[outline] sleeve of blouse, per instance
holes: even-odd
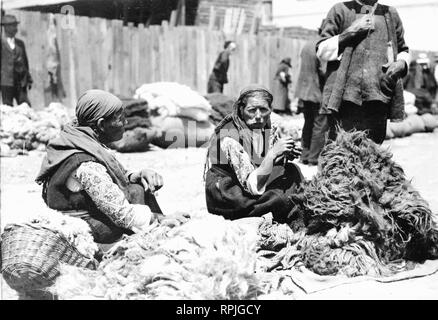
[[[329,61],[340,60],[342,55],[341,48],[339,48],[339,36],[341,28],[343,17],[342,10],[339,6],[343,4],[337,4],[330,9],[327,15],[321,28],[320,41],[316,44],[317,56],[321,61]]]
[[[80,165],[76,171],[76,177],[79,182],[95,204],[97,208],[111,219],[118,226],[130,229],[141,228],[142,226],[149,225],[152,219],[152,213],[147,205],[134,204],[130,204],[122,191],[112,180],[104,166],[95,162],[85,162]]]
[[[396,35],[398,50],[397,60],[400,60],[405,61],[406,65],[405,73],[402,75],[405,76],[408,72],[409,66],[411,61],[411,57],[409,52],[409,48],[406,44],[404,37],[404,30],[403,26],[402,21],[396,9],[390,6],[390,10],[395,24]]]
[[[226,156],[229,163],[233,169],[242,187],[248,192],[254,195],[261,195],[265,190],[265,185],[260,188],[257,187],[257,175],[253,174],[255,169],[250,160],[249,156],[241,144],[240,144],[235,140],[231,138],[226,137],[221,140],[220,146],[222,150]]]

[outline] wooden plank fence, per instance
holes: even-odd
[[[69,107],[74,107],[78,96],[87,89],[100,88],[121,96],[130,97],[141,84],[160,81],[173,81],[187,85],[205,95],[209,75],[225,40],[234,39],[239,48],[231,58],[229,73],[230,83],[225,86],[224,93],[236,97],[241,88],[247,84],[259,83],[272,88],[274,74],[281,59],[287,56],[292,58],[294,84],[299,70],[299,53],[306,40],[246,34],[227,35],[219,31],[212,31],[205,27],[182,26],[174,27],[166,25],[145,27],[140,24],[137,28],[131,25],[123,26],[122,21],[83,17],[69,17],[58,14],[53,15],[36,12],[14,11],[20,22],[18,37],[25,41],[34,85],[30,93],[30,98],[35,108],[42,108],[54,99],[49,93],[50,85],[47,64],[48,48],[47,43],[49,24],[54,20],[59,53],[59,60],[61,79],[66,95],[61,101]]]

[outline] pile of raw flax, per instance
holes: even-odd
[[[402,168],[392,160],[392,154],[367,138],[363,132],[349,132],[341,131],[336,140],[327,145],[321,154],[320,165],[317,175],[310,181],[306,181],[303,186],[303,194],[298,198],[300,204],[292,215],[291,227],[296,234],[283,244],[290,248],[283,250],[282,263],[283,268],[290,267],[298,261],[302,262],[306,267],[319,274],[329,275],[344,274],[349,276],[389,274],[414,265],[406,261],[418,262],[438,257],[438,232],[428,204],[413,187],[406,178]],[[273,248],[267,242],[278,229],[275,225],[265,225],[259,230],[265,235],[261,245],[261,249]]]
[[[217,216],[207,215],[201,218],[194,218],[179,226],[171,226],[154,223],[144,232],[127,237],[121,241],[106,254],[96,271],[68,266],[64,266],[57,281],[51,290],[60,299],[256,299],[272,293],[278,289],[273,284],[273,280],[277,281],[277,278],[255,273],[257,230],[253,228],[252,233],[230,221]]]

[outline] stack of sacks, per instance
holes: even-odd
[[[235,99],[220,93],[213,93],[205,95],[205,97],[211,105],[212,111],[210,116],[210,120],[213,124],[217,125],[220,121],[224,119],[226,115],[232,112]]]
[[[149,145],[158,134],[158,130],[153,128],[152,127],[147,101],[142,99],[129,99],[121,98],[124,106],[127,123],[125,126],[125,132],[121,140],[114,142],[109,145],[111,148],[121,152],[141,152],[149,150]]]
[[[44,150],[46,145],[50,139],[55,138],[59,133],[63,125],[69,122],[71,118],[66,107],[59,103],[52,103],[46,108],[40,111],[35,111],[25,103],[15,107],[3,105],[0,106],[2,120],[0,128],[1,145],[2,155],[6,156],[8,151],[11,155],[16,150]]]
[[[386,135],[386,139],[398,138],[408,136],[415,133],[424,132],[433,132],[438,126],[438,116],[427,113],[421,115],[413,114],[409,115],[406,119],[401,122],[388,122]]]
[[[438,116],[427,113],[418,116],[418,109],[415,105],[416,98],[415,95],[407,91],[404,91],[405,111],[407,117],[404,121],[400,122],[388,122],[386,133],[386,139],[390,139],[395,138],[408,136],[414,133],[423,132],[433,132],[438,126]]]
[[[134,98],[137,99],[143,99],[147,101],[151,115],[152,126],[160,130],[153,142],[154,144],[164,148],[194,147],[198,147],[206,143],[213,132],[214,128],[209,119],[211,112],[211,105],[205,98],[187,86],[172,82],[158,82],[143,85],[137,89]]]

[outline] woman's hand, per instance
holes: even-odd
[[[268,155],[269,157],[269,153],[273,160],[276,161],[284,157],[285,153],[289,153],[293,154],[293,151],[295,146],[295,142],[292,137],[287,137],[285,138],[281,138],[277,141],[269,152]]]
[[[130,177],[130,182],[133,183],[141,183],[145,189],[145,191],[149,189],[152,193],[160,189],[163,185],[163,180],[162,176],[153,170],[148,169],[144,169],[140,171],[135,173],[133,173]]]

